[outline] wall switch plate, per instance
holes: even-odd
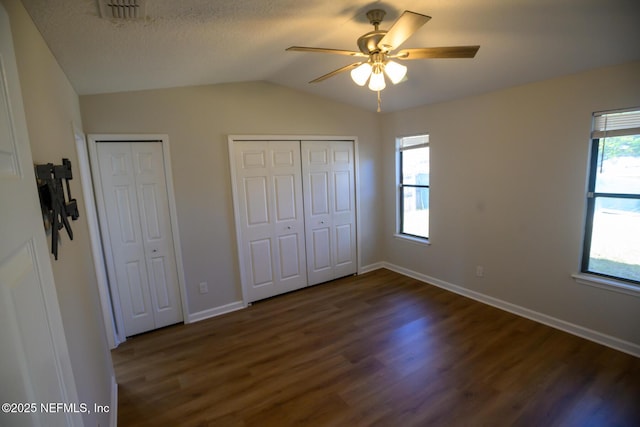
[[[201,282],[199,285],[199,292],[202,294],[208,293],[208,286],[207,282]]]
[[[479,265],[477,266],[476,267],[476,277],[483,277],[484,275],[484,267],[480,265]]]

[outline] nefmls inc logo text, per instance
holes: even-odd
[[[85,403],[74,403],[52,402],[46,403],[40,403],[40,413],[89,413],[89,406]]]
[[[101,405],[94,403],[92,407],[86,403],[44,402],[39,403],[29,402],[12,403],[6,402],[2,404],[2,413],[9,414],[15,414],[38,413],[47,414],[70,413],[76,414],[95,413],[109,413],[110,409],[109,405]]]

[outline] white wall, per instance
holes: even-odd
[[[79,201],[80,219],[71,222],[74,235],[73,242],[62,232],[58,261],[51,260],[63,324],[79,398],[85,403],[107,405],[111,403],[111,382],[113,370],[103,325],[84,206],[78,174],[73,124],[82,129],[78,97],[20,2],[15,0],[1,0],[10,18],[32,154],[35,163],[61,163],[62,158],[70,158],[75,177],[71,182],[71,194]],[[109,425],[109,414],[84,414],[85,425]]]
[[[487,295],[640,346],[640,298],[578,284],[570,276],[579,270],[585,214],[585,192],[592,112],[611,109],[640,106],[640,61],[526,85],[483,95],[384,115],[382,132],[384,180],[383,197],[378,203],[385,208],[384,259],[394,265]],[[418,246],[395,238],[395,137],[424,132],[430,133],[431,151],[431,247]],[[474,277],[477,264],[484,266],[484,278]]]
[[[376,114],[268,83],[252,82],[84,96],[80,100],[84,129],[88,133],[160,133],[169,135],[177,210],[187,289],[189,313],[194,314],[241,300],[241,292],[232,202],[227,140],[228,134],[279,134],[356,136],[359,140],[361,185],[360,189],[362,243],[360,247],[363,265],[382,261],[379,230],[382,223],[378,195],[380,187],[379,118]],[[198,294],[198,284],[204,281],[209,283],[209,294]]]

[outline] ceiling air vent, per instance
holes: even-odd
[[[98,0],[98,3],[101,17],[108,19],[126,20],[133,19],[140,19],[145,17],[146,13],[146,0]]]

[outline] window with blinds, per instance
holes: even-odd
[[[591,151],[587,197],[587,213],[582,264],[582,272],[599,275],[640,285],[640,108],[595,113],[593,119]]]
[[[398,230],[399,234],[427,240],[429,236],[430,151],[429,144],[429,134],[399,138],[398,142]]]

